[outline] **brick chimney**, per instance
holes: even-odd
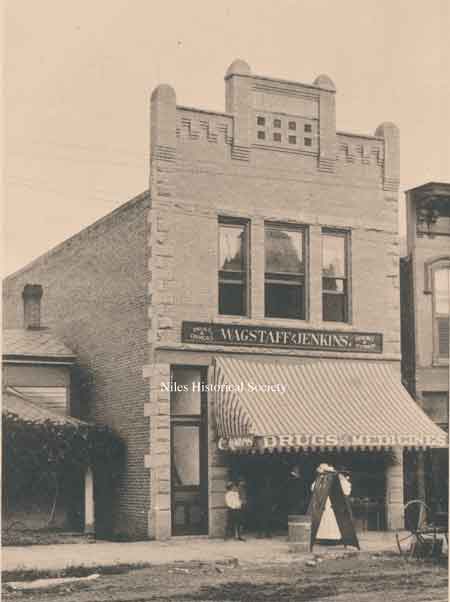
[[[42,286],[37,284],[26,284],[22,293],[24,305],[24,327],[27,329],[39,329],[41,326],[41,300],[43,293]]]

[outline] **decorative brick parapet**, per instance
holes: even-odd
[[[374,165],[382,167],[384,163],[384,139],[380,138],[365,136],[360,136],[342,132],[337,132],[338,154],[338,159],[348,163],[360,163],[370,165]]]
[[[228,69],[225,77],[226,87],[226,111],[233,115],[233,144],[231,157],[240,161],[248,161],[250,158],[250,148],[252,139],[253,125],[253,108],[252,85],[251,70],[247,63],[241,60],[237,60],[232,63]]]
[[[375,130],[375,136],[383,138],[385,147],[384,154],[383,188],[387,191],[398,192],[400,177],[400,135],[398,127],[394,124],[390,122],[384,122]]]
[[[209,143],[231,145],[233,140],[233,117],[225,113],[210,112],[181,106],[177,106],[177,114],[176,135],[178,139],[199,140],[203,140]]]

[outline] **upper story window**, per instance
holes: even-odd
[[[335,231],[325,231],[322,231],[322,295],[323,321],[348,322],[348,248],[347,233]]]
[[[265,226],[265,317],[300,319],[305,319],[305,273],[304,250],[304,229],[271,224]]]
[[[434,324],[435,356],[439,359],[449,359],[449,338],[450,304],[450,265],[437,266],[433,271],[433,302]]]
[[[247,287],[248,223],[221,219],[219,223],[219,264],[218,268],[219,286],[219,314],[228,315],[247,315]]]

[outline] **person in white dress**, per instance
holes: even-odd
[[[330,496],[326,500],[325,507],[317,533],[316,538],[317,540],[328,541],[340,541],[342,538],[340,530],[336,520],[335,514],[331,504]],[[348,477],[340,473],[338,475],[344,495],[349,496],[351,492],[351,484]],[[336,472],[332,466],[327,464],[321,464],[317,469],[318,475],[328,472]],[[312,492],[314,490],[315,482],[314,482],[311,487]]]

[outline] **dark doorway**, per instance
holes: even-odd
[[[206,381],[206,371],[200,367],[174,366],[172,370],[171,417],[171,489],[172,535],[199,535],[208,533],[208,490],[207,467],[208,458],[207,437],[207,400],[202,388]]]

